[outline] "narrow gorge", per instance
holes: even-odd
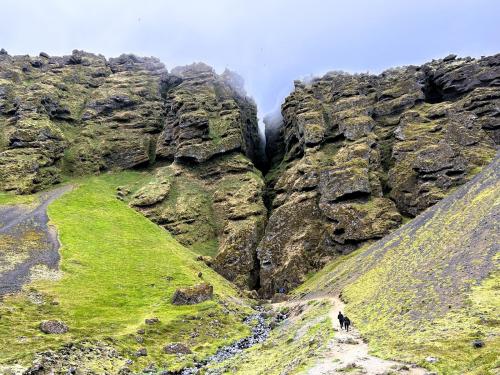
[[[158,59],[124,55],[106,60],[103,56],[75,50],[70,56],[53,57],[41,52],[39,57],[0,55],[0,189],[23,194],[43,190],[67,178],[120,169],[139,169],[151,172],[151,179],[139,187],[120,186],[116,196],[170,232],[181,243],[199,254],[199,259],[255,297],[271,297],[278,290],[291,291],[328,262],[387,235],[466,182],[493,159],[499,140],[500,55],[475,59],[450,56],[421,65],[390,69],[378,75],[333,72],[306,82],[298,81],[281,107],[281,116],[266,119],[266,141],[259,137],[256,103],[244,93],[243,80],[229,69],[220,74],[201,62],[168,71]]]

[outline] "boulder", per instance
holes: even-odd
[[[48,320],[40,323],[40,327],[39,327],[42,332],[48,334],[62,334],[67,333],[69,329],[67,325],[63,322],[58,320]]]
[[[191,354],[192,352],[187,346],[181,343],[170,343],[163,348],[164,353],[169,354]]]
[[[202,283],[195,286],[187,288],[181,288],[176,290],[173,296],[172,300],[172,304],[177,305],[188,305],[197,304],[209,300],[213,299],[213,286],[206,283]]]
[[[154,318],[146,318],[145,320],[145,324],[150,325],[156,324],[160,322],[160,320],[156,317],[152,317]]]
[[[483,340],[477,339],[472,342],[472,347],[477,349],[480,348],[484,347],[485,346],[485,342]]]

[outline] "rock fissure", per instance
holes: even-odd
[[[172,233],[178,241],[202,255],[201,259],[239,287],[257,290],[267,298],[280,289],[290,290],[331,259],[380,238],[401,225],[404,217],[413,217],[443,198],[451,189],[466,182],[492,159],[500,139],[499,107],[500,55],[478,59],[449,57],[422,65],[391,69],[377,75],[332,72],[306,83],[296,80],[294,90],[284,101],[280,114],[265,116],[265,141],[259,136],[256,105],[244,92],[242,79],[228,70],[220,74],[201,62],[167,71],[160,60],[126,55],[111,59],[77,50],[67,57],[0,55],[0,189],[27,193],[43,189],[60,181],[63,175],[93,174],[108,170],[149,167],[152,171],[151,181],[139,188],[122,187],[118,197]]]

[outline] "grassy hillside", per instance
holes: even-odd
[[[60,266],[63,276],[58,280],[39,280],[28,285],[22,293],[5,298],[0,307],[0,363],[28,363],[35,352],[51,348],[56,349],[69,342],[77,342],[91,338],[94,342],[100,340],[118,349],[121,357],[133,359],[132,369],[142,369],[151,362],[175,368],[211,353],[218,347],[248,334],[249,329],[241,323],[242,317],[248,310],[236,296],[236,290],[220,276],[195,259],[195,255],[173,239],[170,234],[115,198],[116,187],[120,185],[133,186],[144,182],[148,175],[135,172],[124,172],[83,179],[73,182],[76,188],[49,206],[49,217],[57,228],[62,245]],[[170,300],[176,288],[200,283],[198,272],[203,272],[202,279],[214,286],[215,300],[192,306],[173,306]],[[47,335],[40,332],[37,325],[45,319],[59,319],[67,323],[70,332],[62,335]],[[163,354],[162,348],[170,342],[182,342],[189,346],[194,354],[181,357]],[[134,354],[140,348],[146,348],[149,356],[136,358]],[[144,319],[158,317],[160,324],[145,325]],[[135,332],[143,328],[146,332],[140,336]],[[87,364],[98,368],[100,364]]]
[[[347,313],[369,342],[374,354],[387,358],[397,358],[416,362],[444,374],[483,374],[498,373],[500,366],[498,354],[500,350],[500,280],[499,263],[500,225],[498,220],[500,212],[500,158],[496,157],[493,163],[466,185],[389,236],[371,246],[365,247],[347,257],[330,264],[294,292],[299,295],[318,293],[339,293],[347,303]],[[485,347],[476,349],[472,345],[473,340],[482,340]],[[428,363],[426,357],[435,357],[438,362]]]

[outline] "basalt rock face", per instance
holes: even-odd
[[[156,157],[157,161],[168,160],[174,163],[157,169],[154,178],[133,195],[130,204],[173,234],[178,241],[202,254],[214,256],[210,264],[222,275],[244,288],[254,288],[258,283],[258,267],[256,248],[265,227],[267,212],[263,202],[264,181],[261,172],[255,167],[263,164],[255,105],[244,93],[241,80],[237,75],[228,71],[219,76],[209,66],[199,63],[184,67],[176,68],[162,79],[162,92],[165,99],[165,125],[157,140]]]
[[[108,170],[152,166],[151,182],[143,186],[122,187],[118,197],[173,234],[182,243],[204,256],[200,258],[240,287],[260,290],[267,297],[280,288],[288,290],[302,282],[306,275],[339,254],[346,254],[368,242],[379,239],[441,199],[455,187],[466,182],[493,158],[500,135],[500,55],[465,60],[452,56],[426,64],[389,70],[380,75],[331,73],[307,83],[295,82],[295,89],[282,106],[281,116],[266,117],[266,158],[259,136],[255,102],[244,94],[242,78],[229,71],[219,74],[206,64],[198,63],[167,71],[160,60],[126,55],[111,59],[77,50],[68,56],[52,57],[42,52],[38,57],[12,56],[0,50],[0,189],[28,193],[47,188],[67,176],[93,174]]]
[[[267,149],[284,156],[272,166],[267,178],[271,192],[271,213],[265,234],[258,247],[258,256],[261,266],[260,277],[263,295],[270,295],[280,288],[290,289],[303,281],[307,273],[318,268],[338,254],[345,254],[368,242],[381,238],[400,225],[405,217],[413,217],[438,201],[454,188],[468,180],[493,158],[500,134],[500,55],[476,59],[458,59],[452,56],[423,65],[392,69],[379,75],[331,73],[307,83],[295,82],[295,89],[282,106],[283,124],[279,131],[272,129],[266,131],[274,137],[268,140]]]
[[[259,163],[259,143],[258,126],[256,118],[256,107],[252,100],[246,97],[239,77],[227,69],[222,75],[218,76],[210,66],[200,63],[187,66],[175,68],[170,75],[165,78],[163,83],[166,94],[166,117],[165,126],[158,140],[157,151],[157,158],[172,159],[199,163],[209,160],[215,156],[233,151],[240,151],[255,162]]]
[[[267,216],[263,200],[264,181],[258,167],[264,163],[254,101],[246,96],[241,77],[227,70],[219,76],[211,67],[201,63],[175,68],[169,73],[158,59],[125,55],[107,60],[102,56],[75,50],[70,56],[54,57],[42,52],[39,57],[0,55],[0,190],[13,190],[19,193],[34,192],[59,182],[63,176],[94,174],[107,170],[152,166],[154,170],[151,182],[135,193],[130,202],[132,206],[169,231],[182,243],[203,254],[215,256],[211,264],[222,274],[242,287],[253,288],[258,282],[257,244],[262,236]]]
[[[52,57],[42,52],[39,57],[0,55],[0,189],[24,193],[31,192],[47,187],[59,181],[63,173],[72,174],[94,173],[104,169],[128,168],[148,163],[156,142],[156,135],[163,129],[163,104],[160,92],[160,81],[166,70],[156,58],[141,58],[131,55],[124,55],[108,61],[102,56],[75,50],[70,56]]]

